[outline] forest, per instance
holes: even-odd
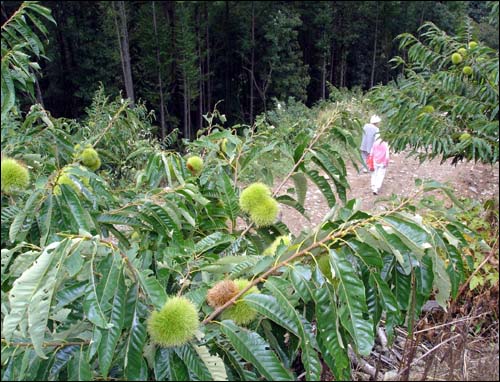
[[[1,381],[170,380],[252,381],[257,380],[498,380],[499,136],[499,15],[496,1],[150,1],[1,1]],[[373,145],[384,147],[384,163],[369,169],[362,153],[367,127],[380,127]],[[373,189],[375,177],[384,168],[381,187]]]

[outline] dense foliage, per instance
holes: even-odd
[[[120,97],[111,102],[102,89],[96,93],[83,121],[52,117],[39,103],[32,106],[28,114],[18,113],[12,102],[2,103],[2,168],[12,166],[11,179],[28,170],[30,174],[6,189],[2,178],[1,249],[2,380],[90,380],[97,379],[142,380],[295,380],[303,372],[306,380],[319,380],[328,368],[337,379],[350,379],[349,350],[368,356],[374,346],[377,328],[383,324],[391,341],[395,325],[410,326],[431,296],[445,309],[467,276],[462,253],[476,234],[444,206],[428,202],[425,207],[435,214],[420,215],[416,205],[425,191],[444,191],[458,212],[461,204],[448,188],[436,182],[419,182],[417,194],[409,198],[393,197],[377,214],[360,211],[358,200],[347,200],[347,161],[359,162],[358,143],[362,104],[349,94],[350,104],[335,88],[331,88],[332,101],[318,106],[307,119],[298,119],[301,132],[294,131],[284,110],[301,110],[292,100],[250,126],[222,127],[227,117],[215,108],[204,115],[205,125],[195,140],[184,142],[188,151],[184,154],[150,142],[152,128],[146,106]],[[254,222],[256,216],[262,217],[261,201],[291,206],[307,217],[308,179],[317,185],[330,207],[321,224],[294,237],[280,218]],[[254,163],[272,150],[279,152],[290,167],[277,186],[273,175],[263,176],[265,167]],[[23,6],[17,15],[41,25],[38,14],[50,20],[48,8]],[[2,33],[2,78],[15,75],[18,62],[4,66],[4,41],[14,37]],[[245,194],[249,182],[262,182],[256,193]],[[36,32],[25,27],[22,38],[31,42]],[[15,97],[15,87],[6,87],[7,97]]]
[[[441,157],[443,161],[452,157],[454,163],[461,159],[479,161],[486,163],[495,163],[499,161],[499,124],[498,120],[499,102],[499,66],[498,51],[471,40],[471,35],[468,28],[464,34],[454,37],[448,35],[433,24],[427,23],[421,29],[421,39],[407,33],[399,36],[401,49],[408,49],[407,61],[400,57],[391,60],[404,67],[404,75],[389,86],[380,87],[372,92],[373,99],[387,117],[387,123],[383,134],[389,141],[393,150],[400,151],[408,150],[423,160],[427,158]]]

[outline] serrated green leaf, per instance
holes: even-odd
[[[305,172],[309,177],[317,186],[320,190],[327,201],[330,209],[336,204],[336,199],[334,194],[327,180],[323,176],[319,175],[318,171],[314,170],[309,170]]]
[[[14,219],[10,227],[9,234],[9,240],[14,243],[20,231],[21,230],[26,219],[31,217],[35,214],[36,205],[35,203],[41,194],[41,191],[37,191],[32,194],[27,201],[23,209]]]
[[[100,223],[109,224],[113,224],[126,225],[131,227],[144,228],[148,228],[141,223],[141,222],[134,218],[117,214],[102,214],[97,217],[97,221]]]
[[[147,337],[147,333],[145,323],[141,321],[143,314],[141,314],[141,303],[138,292],[136,291],[130,294],[127,303],[131,305],[128,308],[132,315],[129,333],[125,343],[124,364],[124,374],[126,379],[131,380],[147,380],[147,366],[143,357],[143,350]]]
[[[167,299],[167,295],[165,290],[154,276],[148,276],[148,273],[152,272],[149,270],[140,270],[136,273],[142,288],[155,307],[159,310],[163,307]]]
[[[229,244],[234,241],[234,237],[230,235],[225,234],[221,232],[216,232],[205,237],[196,243],[195,247],[195,251],[197,254],[201,254],[220,245]]]
[[[55,358],[50,369],[48,381],[58,380],[59,374],[64,367],[69,363],[74,353],[79,349],[79,345],[73,345],[69,346],[63,347],[56,351]]]
[[[444,261],[434,249],[429,250],[432,261],[432,270],[434,274],[434,278],[433,283],[436,294],[435,299],[444,310],[447,311],[447,303],[451,293],[451,282],[448,274],[446,271],[446,267]]]
[[[80,348],[73,356],[71,360],[68,365],[68,381],[89,381],[93,380],[92,376],[91,365],[89,361],[87,352],[83,352],[83,348]]]
[[[106,329],[110,327],[105,316],[102,308],[99,301],[97,290],[97,282],[94,272],[94,264],[95,256],[97,252],[97,248],[98,247],[94,246],[91,260],[89,264],[90,269],[89,276],[89,282],[87,285],[85,298],[83,302],[83,309],[89,321],[101,328]]]
[[[184,362],[191,377],[190,379],[192,380],[209,381],[213,379],[206,365],[200,357],[194,347],[190,344],[186,344],[184,345],[175,347],[174,350],[179,357]]]
[[[377,272],[372,272],[370,276],[377,287],[378,292],[381,301],[386,313],[386,320],[385,329],[390,343],[394,335],[393,330],[396,325],[400,324],[401,319],[401,315],[399,309],[398,303],[395,296],[392,292],[388,284],[382,278]]]
[[[241,381],[253,381],[257,380],[257,376],[253,371],[249,370],[245,367],[246,363],[232,348],[230,344],[225,342],[223,343],[217,343],[218,348],[223,353],[226,360],[226,365],[231,366],[231,371],[235,370]]]
[[[289,331],[298,337],[299,337],[299,331],[296,323],[293,318],[293,314],[288,306],[281,307],[277,300],[274,296],[263,294],[249,294],[242,299],[252,308],[261,314]]]
[[[295,173],[291,176],[295,186],[295,192],[297,196],[297,200],[299,204],[303,206],[305,202],[305,197],[306,199],[308,185],[307,184],[307,180],[306,176],[302,173]]]
[[[113,359],[115,355],[115,349],[122,331],[122,329],[124,322],[125,304],[126,290],[123,273],[121,267],[119,269],[118,278],[114,287],[115,292],[112,303],[111,314],[109,322],[112,326],[106,330],[102,330],[102,337],[99,344],[98,353],[99,365],[101,373],[104,377],[107,377]]]
[[[212,376],[212,380],[217,381],[227,381],[228,379],[224,362],[218,355],[212,355],[209,351],[206,346],[199,346],[193,345],[193,347],[196,351]]]
[[[227,174],[223,171],[222,176],[223,185],[219,189],[220,197],[224,205],[224,210],[234,226],[240,210],[238,198],[234,187],[231,180]]]
[[[2,333],[7,341],[10,340],[17,326],[21,324],[23,320],[29,322],[29,333],[35,350],[38,356],[42,358],[47,359],[42,349],[51,302],[58,273],[61,267],[60,261],[67,248],[71,245],[71,241],[65,240],[61,242],[55,242],[45,248],[45,249],[36,261],[15,281],[9,294],[10,308],[9,314],[5,316],[2,328]]]
[[[267,380],[280,381],[285,381],[294,380],[292,373],[284,367],[271,349],[269,345],[261,336],[256,333],[240,327],[236,325],[230,320],[225,320],[221,322],[221,329],[223,333],[229,340],[235,349],[241,357],[252,364]]]
[[[265,284],[266,288],[269,289],[276,298],[281,308],[286,311],[290,319],[296,327],[298,336],[301,340],[301,344],[300,344],[302,351],[301,358],[306,370],[306,380],[319,380],[321,376],[322,367],[318,356],[315,350],[318,347],[309,322],[297,312],[291,303],[289,298],[273,281],[276,279],[268,279]]]
[[[350,365],[347,348],[342,339],[339,332],[339,318],[337,312],[336,303],[332,287],[325,284],[314,291],[315,306],[315,310],[317,318],[317,335],[318,345],[322,352],[323,358],[332,371],[336,380],[351,380],[350,369]]]
[[[42,206],[40,210],[39,217],[39,223],[41,235],[40,240],[40,244],[42,247],[45,245],[49,235],[52,221],[53,203],[53,197],[52,192],[49,192],[45,201]]]
[[[66,214],[76,223],[75,229],[77,230],[82,229],[88,232],[91,232],[96,229],[94,223],[89,214],[87,210],[83,208],[78,196],[74,190],[70,187],[62,183],[59,187],[60,187],[61,193],[66,205],[69,207],[70,214]]]
[[[275,198],[278,202],[292,207],[307,218],[306,212],[303,206],[290,196],[285,194],[286,195],[281,195]]]
[[[361,280],[357,277],[356,273],[351,264],[346,258],[338,254],[335,250],[330,250],[329,255],[330,266],[335,270],[335,278],[339,283],[337,289],[340,301],[346,311],[346,315],[341,315],[341,324],[348,330],[352,337],[360,354],[365,355],[369,355],[374,344],[373,321],[369,318],[364,320],[363,313],[367,311],[364,286]]]

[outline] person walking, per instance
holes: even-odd
[[[375,141],[370,152],[373,158],[374,166],[374,170],[371,176],[371,188],[374,195],[378,195],[380,189],[382,185],[386,172],[389,161],[389,147],[387,142],[383,141],[377,132],[375,136]]]
[[[361,154],[363,161],[363,172],[367,174],[368,170],[366,160],[372,148],[374,141],[375,134],[379,132],[379,128],[378,126],[382,119],[377,115],[372,115],[370,119],[370,123],[364,125],[363,130],[362,140],[360,148]]]

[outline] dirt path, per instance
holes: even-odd
[[[347,195],[347,199],[359,198],[362,202],[361,210],[373,211],[380,205],[374,202],[379,198],[389,196],[394,193],[401,196],[409,195],[416,189],[414,179],[430,179],[449,184],[453,187],[457,196],[464,196],[484,201],[499,195],[499,169],[498,162],[495,166],[466,162],[460,163],[455,166],[451,165],[451,159],[441,165],[439,160],[427,161],[420,165],[418,160],[406,157],[404,153],[392,154],[382,188],[377,196],[373,195],[370,189],[370,173],[364,173],[358,174],[352,166],[348,168],[348,180],[351,188]],[[295,236],[303,229],[307,227],[315,227],[322,219],[329,210],[328,206],[322,194],[314,184],[309,181],[305,207],[311,217],[309,221],[299,213],[290,207],[281,205],[281,219],[290,229]]]

